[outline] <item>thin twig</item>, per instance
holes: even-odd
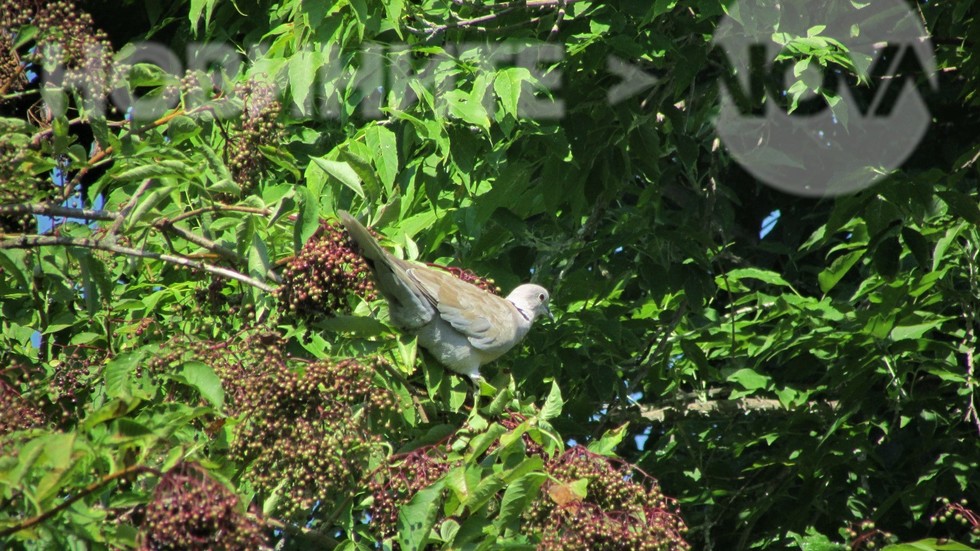
[[[246,259],[237,253],[222,245],[200,235],[195,234],[185,229],[179,227],[169,220],[163,220],[154,224],[154,227],[162,231],[172,233],[183,239],[236,263],[245,263]]]
[[[557,13],[555,21],[547,39],[548,42],[552,42],[556,40],[560,31],[560,27],[565,18],[566,10],[567,0],[559,0]]]
[[[117,253],[135,257],[152,259],[201,270],[223,277],[241,282],[267,292],[273,292],[274,288],[263,282],[233,270],[169,254],[156,253],[123,246],[113,243],[93,239],[73,238],[57,236],[37,236],[24,235],[14,238],[8,238],[0,241],[0,249],[30,249],[43,246],[75,246]],[[0,238],[7,237],[0,233]]]
[[[188,211],[169,219],[170,223],[175,223],[207,213],[227,211],[234,212],[242,212],[255,214],[265,216],[271,215],[271,210],[262,208],[241,206],[219,203],[217,204]],[[162,221],[162,219],[154,223],[154,225]]]
[[[110,146],[94,153],[88,160],[85,166],[79,169],[73,177],[63,185],[62,202],[67,201],[72,195],[75,189],[85,175],[101,161],[113,153],[113,147]]]
[[[565,6],[581,0],[529,0],[525,2],[511,2],[494,7],[494,12],[468,19],[458,19],[448,23],[436,24],[425,20],[421,21],[428,29],[409,29],[419,34],[427,35],[430,39],[450,29],[465,28],[476,28],[487,31],[478,25],[494,21],[503,15],[519,8],[525,7],[529,9],[536,9],[559,6],[560,15],[556,20],[556,26],[560,24],[564,17]]]

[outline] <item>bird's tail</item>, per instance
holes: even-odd
[[[386,253],[381,247],[376,238],[372,236],[368,229],[346,211],[341,210],[337,212],[340,220],[358,246],[360,254],[376,266],[379,263],[388,264]]]
[[[407,329],[417,328],[429,322],[433,312],[433,305],[429,303],[425,293],[408,273],[410,266],[386,252],[366,228],[347,212],[342,210],[337,212],[341,222],[349,233],[374,274],[378,289],[388,302],[392,321],[397,325]]]

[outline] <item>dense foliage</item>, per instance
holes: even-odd
[[[341,1],[181,0],[172,2],[0,0],[0,547],[194,549],[431,547],[582,549],[913,549],[967,549],[980,543],[980,377],[976,342],[980,324],[980,96],[980,14],[974,1],[910,3],[935,47],[938,88],[919,82],[933,120],[911,158],[871,188],[833,198],[805,198],[779,192],[752,178],[719,144],[714,124],[727,67],[712,48],[712,35],[727,8],[716,0]],[[551,289],[555,322],[537,324],[522,346],[484,370],[490,384],[475,390],[390,329],[365,267],[334,220],[339,208],[366,219],[396,254],[441,266],[494,292],[531,279]],[[848,75],[855,67],[814,21],[791,49],[792,60]],[[833,103],[836,92],[808,84],[784,83],[792,106],[807,89]],[[657,79],[614,95],[632,78],[623,63]],[[778,34],[797,28],[788,9],[768,22]]]

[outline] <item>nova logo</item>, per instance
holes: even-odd
[[[806,2],[802,1],[749,0],[733,2],[713,38],[728,72],[721,87],[721,107],[716,127],[720,138],[735,160],[760,181],[789,193],[807,196],[829,196],[860,191],[898,168],[919,143],[931,120],[921,92],[923,82],[936,86],[935,65],[931,44],[916,14],[900,0]]]

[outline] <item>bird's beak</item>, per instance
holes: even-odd
[[[544,307],[546,314],[551,321],[555,321],[553,320],[555,319],[553,314],[548,306]]]

